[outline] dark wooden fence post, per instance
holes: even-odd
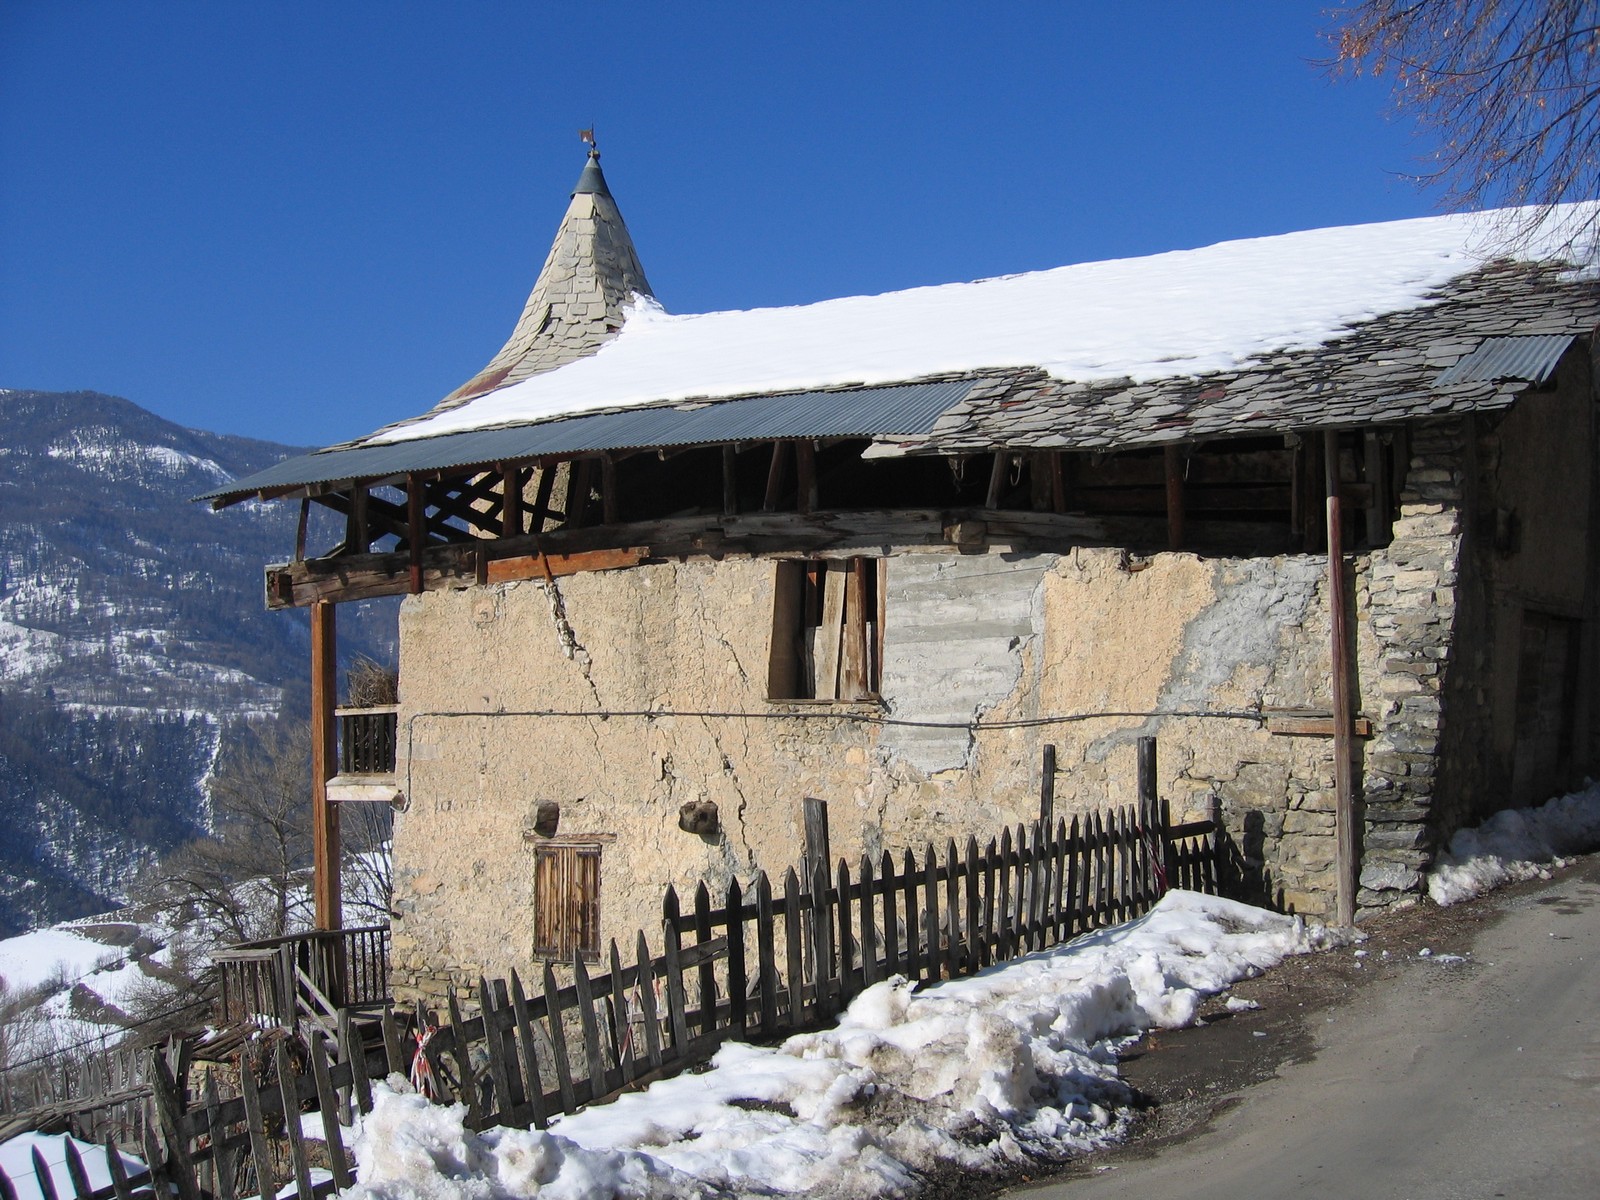
[[[1055,791],[1057,749],[1054,744],[1046,744],[1043,748],[1040,787],[1040,825],[1048,829],[1053,820],[1054,795]]]

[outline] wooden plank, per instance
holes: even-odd
[[[326,1042],[320,1032],[312,1031],[307,1038],[307,1045],[318,1102],[330,1170],[337,1188],[343,1190],[351,1186],[353,1178],[342,1140],[338,1109],[338,1101],[330,1078]]]
[[[881,896],[881,906],[883,921],[884,969],[885,977],[903,973],[900,958],[900,934],[895,897],[898,883],[894,868],[894,860],[891,852],[886,849],[881,854],[878,873],[877,886]]]
[[[996,960],[1003,962],[1015,957],[1016,949],[1013,939],[1013,922],[1011,912],[1013,889],[1012,881],[1015,868],[1015,856],[1010,827],[1004,827],[1001,834],[998,849],[998,869],[996,879],[997,896],[996,909]]]
[[[565,503],[566,516],[565,525],[571,529],[582,529],[588,524],[588,512],[591,503],[592,481],[594,460],[590,458],[579,458],[569,462],[568,485]]]
[[[930,981],[938,981],[942,976],[942,953],[938,895],[938,866],[934,848],[931,842],[926,845],[923,870],[924,930],[925,949],[923,977]]]
[[[613,1027],[613,1045],[614,1057],[620,1076],[617,1083],[619,1087],[640,1073],[635,1067],[637,1056],[632,1037],[632,1011],[627,997],[622,963],[617,942],[613,938],[609,944],[609,957]]]
[[[965,964],[965,953],[960,922],[962,910],[959,897],[958,858],[954,839],[947,839],[944,860],[945,886],[945,902],[944,909],[949,929],[947,962],[949,976],[953,978],[961,974]]]
[[[133,1192],[126,1169],[114,1137],[108,1134],[104,1146],[108,1172],[110,1176],[113,1200],[133,1200]],[[234,1200],[232,1172],[228,1170],[220,1179],[217,1195],[222,1200]],[[6,1191],[10,1186],[5,1180],[4,1172],[0,1170],[0,1200],[17,1200],[15,1193]]]
[[[866,698],[870,694],[867,631],[868,616],[866,571],[875,568],[875,560],[857,557],[844,561],[845,589],[838,694],[840,699],[853,700]]]
[[[166,1058],[156,1049],[149,1056],[149,1077],[167,1151],[166,1157],[172,1182],[176,1186],[180,1200],[200,1200],[200,1194],[183,1129],[184,1103]]]
[[[689,1041],[683,973],[680,961],[681,934],[679,930],[679,902],[674,888],[669,885],[664,901],[663,935],[664,941],[665,975],[670,1029],[672,1037],[671,1059],[683,1059],[687,1055]]]
[[[1327,585],[1329,620],[1336,829],[1336,906],[1339,923],[1348,928],[1354,925],[1360,854],[1354,795],[1351,724],[1353,717],[1352,668],[1354,650],[1344,556],[1341,484],[1339,469],[1339,434],[1335,429],[1324,432],[1327,550]]]
[[[1055,744],[1047,744],[1043,747],[1042,756],[1040,786],[1040,820],[1048,824],[1053,818],[1053,812],[1057,767],[1057,752]]]
[[[67,1172],[77,1200],[89,1200],[95,1191],[90,1183],[80,1152],[73,1137],[69,1136],[63,1139]]]
[[[636,566],[651,554],[648,546],[633,546],[615,549],[599,550],[565,554],[536,554],[488,560],[485,577],[490,584],[524,580],[541,580],[553,577],[559,578],[581,573],[621,569]]]
[[[834,950],[833,919],[833,906],[836,900],[831,894],[826,861],[819,861],[812,865],[809,893],[811,908],[812,953],[813,975],[815,987],[813,1012],[816,1019],[825,1020],[836,1012],[835,1003],[837,977]]]
[[[398,1026],[391,1005],[385,1004],[380,1013],[379,1017],[385,1052],[385,1059],[388,1071],[405,1076],[409,1074],[412,1060],[402,1049]]]
[[[988,510],[998,510],[1004,485],[1006,481],[1009,455],[1003,451],[996,451],[992,458],[990,475],[987,487],[984,507]]]
[[[870,855],[863,853],[860,860],[859,889],[860,938],[862,977],[863,988],[870,987],[882,977],[878,957],[878,940],[873,901],[876,888],[873,865]]]
[[[1287,714],[1267,715],[1265,723],[1267,731],[1276,735],[1332,737],[1336,734],[1335,719],[1330,715],[1299,715]],[[1366,717],[1352,717],[1350,723],[1350,734],[1356,737],[1370,737],[1372,732],[1372,722]]]
[[[660,1038],[660,1025],[655,984],[655,964],[649,953],[647,942],[642,930],[637,933],[636,954],[636,984],[639,994],[643,1026],[644,1048],[649,1067],[652,1071],[660,1069],[663,1062]]]
[[[783,902],[785,936],[787,999],[785,1015],[789,1028],[801,1028],[805,1023],[805,979],[802,921],[799,880],[792,866],[785,872]]]
[[[998,847],[995,839],[991,838],[985,847],[982,860],[983,885],[982,912],[979,942],[981,965],[987,966],[998,960],[995,921],[999,863]]]
[[[483,1113],[479,1103],[477,1082],[471,1061],[466,1033],[463,1027],[466,1023],[463,1019],[454,987],[447,987],[446,996],[452,1036],[446,1041],[455,1061],[459,1083],[457,1099],[466,1106],[468,1126],[476,1130],[484,1127]]]
[[[43,1200],[59,1200],[50,1169],[36,1143],[30,1150],[31,1162],[34,1170],[36,1181]]]
[[[963,875],[964,885],[966,940],[966,955],[965,970],[968,975],[976,974],[982,968],[983,940],[980,922],[979,867],[978,845],[975,836],[969,835],[966,843]]]
[[[603,453],[600,457],[602,516],[603,523],[607,525],[616,525],[619,520],[620,499],[615,460],[610,453]]]
[[[278,1188],[272,1169],[272,1156],[270,1144],[267,1139],[258,1089],[253,1070],[246,1064],[240,1073],[241,1089],[246,1114],[245,1121],[249,1138],[260,1200],[274,1200]]]
[[[275,1045],[273,1059],[282,1103],[283,1123],[299,1200],[311,1200],[313,1189],[308,1159],[299,1120],[300,1110],[296,1078],[291,1069],[285,1041],[280,1040]]]
[[[747,1003],[748,976],[747,972],[743,892],[737,880],[730,879],[725,900],[726,926],[728,945],[728,990],[730,1011],[729,1020],[731,1035],[742,1039],[748,1026]]]
[[[360,1112],[366,1113],[372,1110],[372,1095],[366,1061],[366,1050],[361,1031],[355,1024],[348,1010],[341,1010],[339,1018],[339,1043],[343,1057],[349,1064],[355,1103]]]
[[[775,512],[781,498],[785,480],[786,443],[774,440],[764,495],[763,511],[769,513]]]
[[[809,439],[799,439],[794,444],[796,467],[796,510],[803,515],[812,513],[818,506],[818,482],[815,461],[815,443]]]
[[[837,929],[839,996],[839,1007],[843,1009],[858,991],[855,980],[857,969],[856,941],[853,935],[851,903],[851,877],[847,861],[841,857],[837,865]]]
[[[833,700],[839,698],[841,655],[847,576],[848,572],[834,561],[826,565],[823,581],[823,601],[821,619],[816,631],[814,696],[819,700]]]
[[[903,869],[901,878],[904,898],[903,908],[905,937],[904,958],[904,973],[908,979],[918,979],[921,975],[922,963],[919,944],[919,927],[921,915],[917,900],[917,884],[918,876],[912,852],[908,847],[903,853]]]
[[[485,1121],[494,1124],[507,1124],[512,1121],[515,1104],[513,1100],[510,1073],[516,1067],[507,1061],[506,1050],[495,1021],[497,1011],[493,992],[487,978],[479,974],[479,1001],[484,1031],[484,1043],[493,1090],[493,1103],[485,1108]]]
[[[722,513],[726,516],[734,516],[738,510],[737,465],[736,449],[732,444],[721,446]]]
[[[756,919],[758,983],[761,1032],[768,1037],[773,1036],[777,1030],[777,1000],[778,982],[774,926],[774,906],[770,880],[765,872],[759,872],[756,881]]]
[[[556,982],[552,965],[548,962],[543,965],[543,1000],[548,1034],[551,1042],[553,1060],[563,1111],[569,1113],[577,1111],[577,1102],[560,1000],[560,990]]]
[[[700,959],[698,970],[699,1025],[701,1034],[710,1035],[715,1031],[717,1022],[716,979],[714,964],[707,954]],[[697,947],[702,947],[712,939],[711,906],[709,892],[705,882],[701,881],[696,890],[694,901],[694,924]]]
[[[595,995],[581,954],[575,953],[573,957],[574,983],[577,999],[576,1007],[581,1027],[587,1076],[592,1097],[610,1090],[606,1085],[606,1070],[600,1048],[598,1015],[595,1006]]]
[[[510,998],[516,1026],[518,1046],[525,1083],[524,1092],[532,1126],[539,1129],[547,1128],[548,1119],[544,1104],[542,1078],[538,1063],[533,1024],[525,992],[517,971],[513,968],[510,975]]]

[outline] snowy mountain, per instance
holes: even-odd
[[[122,899],[130,876],[154,854],[180,843],[205,819],[203,781],[229,722],[304,709],[309,640],[303,614],[267,613],[262,596],[264,563],[285,558],[293,544],[295,514],[281,506],[244,505],[220,514],[190,502],[191,496],[299,452],[293,447],[181,428],[125,400],[90,392],[0,391],[0,828],[0,937],[43,923],[106,910]],[[392,611],[341,621],[342,651],[392,657]]]

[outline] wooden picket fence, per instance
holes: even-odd
[[[371,1111],[373,1073],[410,1075],[435,1102],[462,1102],[468,1127],[546,1127],[550,1120],[704,1062],[729,1039],[768,1040],[825,1023],[866,988],[894,976],[927,982],[963,976],[1145,913],[1169,886],[1214,891],[1227,884],[1224,840],[1216,818],[1174,827],[1154,791],[1154,743],[1140,746],[1140,802],[1089,816],[1008,828],[996,839],[863,857],[854,865],[826,854],[826,805],[807,801],[807,858],[775,887],[764,873],[745,885],[733,880],[716,900],[702,882],[686,906],[673,888],[665,892],[659,953],[640,931],[627,961],[614,940],[597,973],[579,956],[567,970],[546,962],[531,993],[514,970],[506,980],[479,979],[470,1017],[455,991],[447,995],[445,1019],[421,1006],[403,1014],[387,1004],[370,1020],[342,1010],[332,1038],[315,1022],[301,1023],[302,1041],[279,1027],[248,1045],[241,1057],[236,1097],[222,1098],[213,1073],[195,1088],[172,1057],[151,1051],[142,1074],[151,1094],[139,1144],[144,1170],[128,1173],[110,1137],[104,1146],[112,1184],[97,1190],[69,1143],[68,1166],[74,1200],[274,1200],[279,1195],[316,1200],[351,1184],[353,1163],[342,1132],[352,1109]],[[323,1149],[309,1148],[300,1126],[301,1112],[319,1113]],[[38,1156],[33,1167],[45,1200],[62,1200]],[[17,1200],[14,1185],[0,1171],[0,1200]]]

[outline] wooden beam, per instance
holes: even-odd
[[[369,532],[368,513],[369,494],[365,485],[358,483],[351,487],[349,511],[347,518],[346,547],[356,553],[365,553],[369,550],[372,539]]]
[[[1360,866],[1353,793],[1351,661],[1352,651],[1344,561],[1337,430],[1324,433],[1324,462],[1327,516],[1327,558],[1331,648],[1333,743],[1335,787],[1337,886],[1337,913],[1340,923],[1348,928],[1354,925],[1356,891]]]
[[[1008,456],[1004,451],[996,450],[993,457],[984,507],[989,510],[998,510],[1001,493],[1006,477]]]
[[[336,606],[324,600],[311,606],[311,674],[313,877],[314,918],[317,929],[334,930],[342,926],[342,901],[340,881],[340,827],[338,806],[329,802],[326,783],[336,772]]]
[[[774,440],[763,504],[763,511],[768,513],[776,511],[784,484],[786,443]]]
[[[308,528],[310,502],[309,498],[302,498],[300,504],[295,543],[294,562],[304,561]]]
[[[1330,714],[1298,713],[1282,713],[1266,715],[1266,727],[1268,732],[1275,735],[1298,736],[1333,737],[1335,733],[1334,717]],[[1351,722],[1351,736],[1356,737],[1370,737],[1372,731],[1371,722],[1368,718],[1356,717]]]
[[[737,454],[735,446],[728,444],[721,447],[722,487],[722,511],[725,516],[735,515],[738,510],[737,469]]]
[[[565,527],[571,529],[581,529],[586,525],[592,481],[593,459],[584,458],[572,460],[569,470]]]
[[[1066,512],[1067,506],[1064,453],[1058,451],[1050,454],[1050,468],[1053,511],[1058,514]]]
[[[559,462],[542,461],[539,467],[539,481],[537,486],[533,510],[530,516],[528,531],[536,536],[544,531],[544,525],[550,514],[550,504],[556,475],[559,469]]]
[[[521,537],[525,531],[523,525],[523,472],[515,466],[502,468],[501,477],[501,537]]]
[[[815,462],[815,447],[813,442],[808,439],[801,439],[795,443],[797,486],[796,508],[801,514],[809,514],[814,512],[818,505],[818,489]]]
[[[619,521],[619,501],[616,463],[610,454],[603,454],[600,458],[601,478],[602,520],[605,525],[616,525]]]
[[[425,534],[425,512],[421,480],[415,475],[410,475],[406,482],[407,502],[407,541],[409,562],[410,594],[420,594],[422,590],[422,563],[423,541]]]
[[[1168,444],[1164,449],[1165,496],[1168,532],[1168,550],[1178,551],[1184,543],[1185,525],[1183,459],[1180,447]]]
[[[617,569],[635,566],[649,556],[649,547],[637,546],[626,548],[590,551],[571,554],[529,555],[487,561],[486,581],[491,584],[512,581],[566,576],[585,572]]]

